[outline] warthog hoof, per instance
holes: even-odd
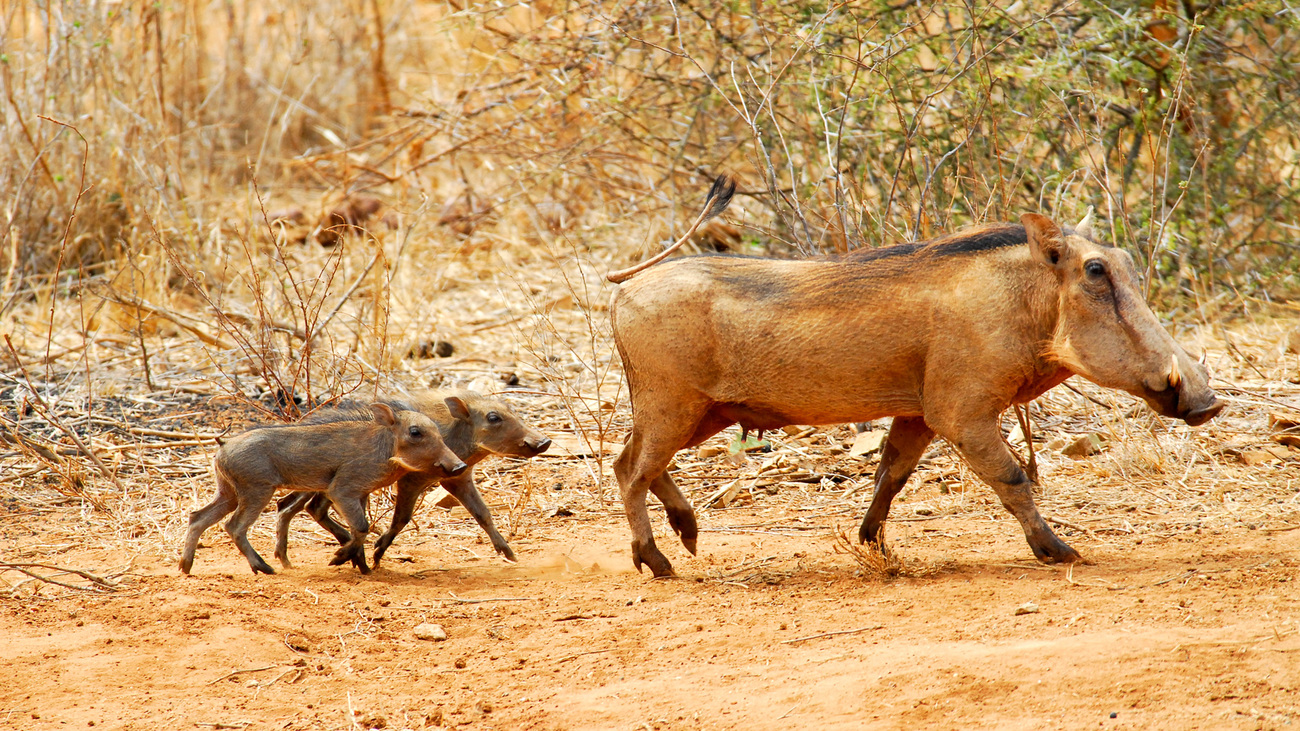
[[[881,543],[881,532],[882,524],[878,522],[873,522],[868,518],[864,518],[859,530],[858,536],[860,544],[870,543],[877,544]]]
[[[1043,545],[1030,544],[1036,558],[1045,563],[1068,564],[1082,561],[1081,555],[1074,549],[1053,535],[1048,540],[1044,540]]]
[[[376,542],[372,558],[373,564],[377,567],[382,557],[392,542],[392,539],[385,541],[385,537],[381,536]]]
[[[351,561],[362,574],[370,574],[370,569],[365,560],[364,549],[360,544],[355,546],[348,544],[336,550],[334,557],[330,560],[329,565],[336,566]]]
[[[255,562],[250,562],[250,564],[252,571],[255,575],[261,573],[271,575],[276,574],[273,568],[263,560],[260,559]]]
[[[508,544],[502,544],[504,545],[494,547],[499,555],[503,557],[507,560],[513,563],[517,563],[517,559],[513,551]]]
[[[657,548],[653,543],[641,547],[634,541],[632,545],[632,552],[633,562],[639,573],[643,565],[648,566],[656,578],[672,577],[676,576],[671,564],[668,560]]]
[[[694,546],[698,536],[698,527],[695,514],[689,511],[668,510],[668,518],[670,526],[693,555],[695,554]]]

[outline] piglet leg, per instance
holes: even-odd
[[[517,560],[512,550],[495,526],[489,509],[475,485],[471,469],[461,475],[441,481],[441,485],[463,505],[489,537],[496,552],[512,562]]]

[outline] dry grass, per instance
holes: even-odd
[[[724,167],[749,182],[730,219],[696,241],[697,248],[788,253],[894,240],[1033,206],[1074,215],[1090,189],[1106,188],[1133,220],[1171,176],[1158,165],[1176,132],[1155,134],[1126,188],[1105,175],[1123,168],[1099,118],[1058,131],[1075,155],[1099,155],[1039,181],[1038,194],[1018,184],[1058,157],[1042,143],[1043,119],[1006,114],[994,149],[948,158],[961,174],[931,176],[948,140],[914,131],[953,127],[959,96],[927,96],[931,84],[974,84],[975,66],[877,96],[892,107],[872,129],[855,110],[844,132],[857,154],[889,164],[836,179],[837,126],[866,85],[895,81],[922,46],[968,42],[970,26],[935,27],[929,15],[888,35],[889,48],[855,38],[843,13],[816,20],[841,45],[817,45],[818,82],[798,63],[809,39],[798,16],[774,15],[761,28],[741,15],[679,17],[682,36],[665,38],[666,16],[635,4],[570,7],[541,3],[466,10],[454,3],[205,3],[184,0],[163,5],[4,4],[4,124],[0,126],[1,269],[0,328],[13,346],[0,352],[0,498],[9,517],[58,525],[59,542],[41,546],[10,536],[1,551],[12,561],[55,558],[70,546],[103,545],[129,556],[174,552],[189,510],[208,500],[213,437],[256,420],[289,419],[341,396],[456,384],[503,394],[532,422],[574,450],[594,457],[485,464],[480,482],[510,533],[524,534],[562,503],[584,520],[619,520],[608,460],[628,426],[627,398],[609,334],[607,273],[651,250],[694,212],[710,175]],[[1235,270],[1220,280],[1193,268],[1177,310],[1178,338],[1200,350],[1232,406],[1215,423],[1196,431],[1153,417],[1127,397],[1082,384],[1047,395],[1031,408],[1039,442],[1097,432],[1107,437],[1103,453],[1079,462],[1041,451],[1044,511],[1085,529],[1083,547],[1137,534],[1158,537],[1245,523],[1269,530],[1298,521],[1296,458],[1271,455],[1248,467],[1239,460],[1272,445],[1267,412],[1300,408],[1300,357],[1284,351],[1297,308],[1255,299],[1286,276],[1275,271]],[[861,515],[873,463],[842,457],[843,429],[821,429],[777,443],[787,462],[744,493],[739,513],[703,510],[706,530],[775,531],[828,538],[823,516]],[[895,506],[895,519],[938,514],[980,531],[1002,510],[945,445],[937,445]],[[682,453],[678,480],[696,501],[747,469]],[[1116,238],[1139,252],[1160,243],[1173,258],[1186,228],[1139,241],[1132,228]],[[451,357],[407,358],[413,343],[451,342]],[[930,539],[921,522],[898,521],[894,545]],[[730,79],[700,73],[756,53],[760,59]],[[1241,238],[1258,220],[1244,215],[1206,229]],[[471,522],[439,518],[428,530],[477,535]],[[299,520],[293,540],[325,540]],[[39,588],[25,577],[9,589],[28,598]],[[371,216],[355,214],[371,196],[382,205]]]

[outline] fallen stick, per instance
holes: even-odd
[[[537,599],[530,597],[506,597],[496,598],[474,599],[464,599],[456,596],[453,592],[449,592],[451,600],[464,604],[472,604],[503,601],[503,602],[516,601],[532,601]]]
[[[117,585],[93,574],[79,570],[38,563],[22,562],[24,563],[0,562],[0,571],[7,570],[14,570],[38,580],[68,588],[84,591],[117,591]],[[31,568],[40,568],[79,576],[91,582],[94,586],[87,587],[63,582],[41,575],[29,570]]]
[[[262,667],[237,670],[231,672],[226,675],[204,684],[207,685],[212,685],[217,683],[239,675],[264,671],[276,668],[276,665]]]
[[[781,644],[793,644],[816,639],[844,635],[854,634],[874,630],[883,629],[885,625],[874,625],[850,630],[836,631],[818,634],[805,637],[782,641]]]
[[[612,651],[617,648],[607,648],[605,649],[588,651],[566,656],[557,660],[557,664],[569,661],[585,655],[598,654]]]

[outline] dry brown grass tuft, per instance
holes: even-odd
[[[880,534],[878,543],[859,543],[850,537],[844,528],[837,526],[832,530],[835,553],[849,556],[857,566],[862,576],[871,581],[888,581],[901,576],[916,578],[932,572],[924,565],[917,562],[906,561],[889,546],[885,539],[883,527]]]

